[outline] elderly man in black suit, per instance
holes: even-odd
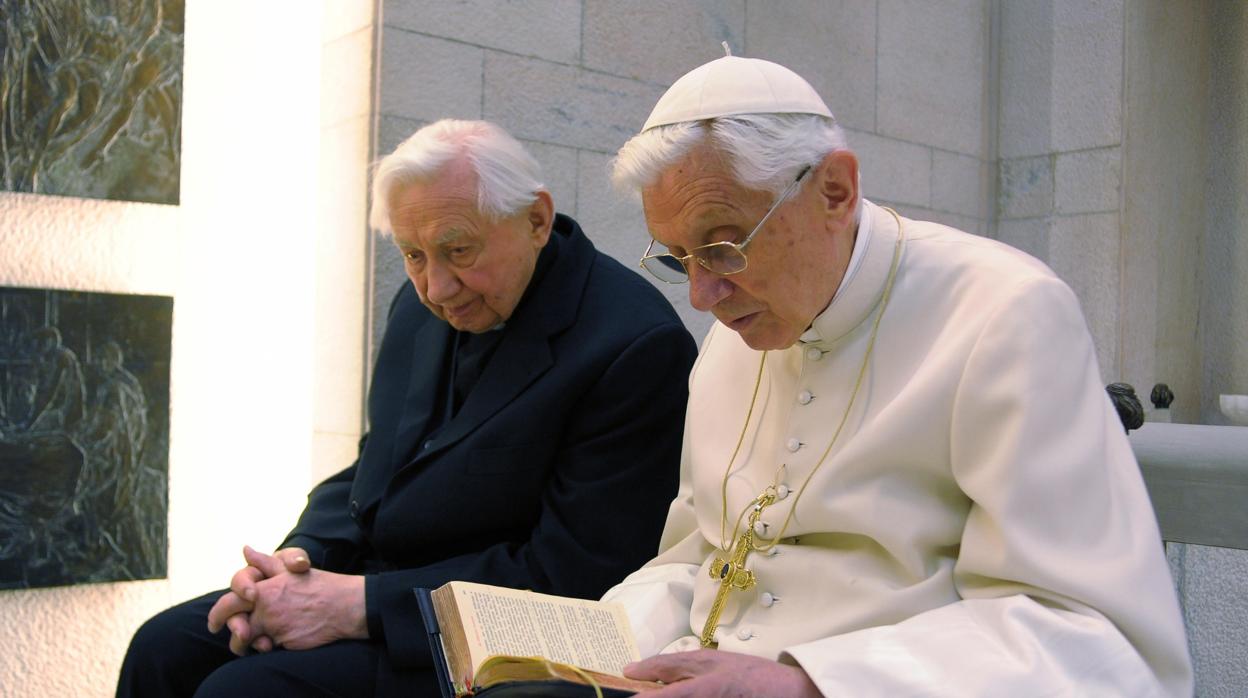
[[[374,181],[372,225],[392,234],[410,279],[393,301],[369,396],[370,429],[355,464],[315,488],[296,527],[272,556],[246,549],[247,566],[235,573],[229,588],[174,607],[146,622],[131,642],[118,687],[118,696],[437,695],[427,644],[412,588],[465,580],[593,599],[654,553],[668,504],[675,492],[689,368],[697,350],[669,304],[641,277],[594,249],[575,221],[555,212],[536,163],[513,138],[491,123],[444,120],[421,129],[380,163]]]

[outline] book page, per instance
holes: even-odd
[[[479,662],[488,655],[537,656],[591,670],[620,675],[624,665],[639,658],[626,615],[620,605],[560,597],[463,582],[452,582],[473,662]]]

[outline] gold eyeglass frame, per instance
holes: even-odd
[[[804,177],[811,171],[812,167],[808,165],[802,169],[794,179],[779,196],[759,222],[740,244],[729,241],[721,241],[700,246],[691,250],[685,256],[677,256],[670,253],[650,254],[657,241],[652,238],[638,264],[654,277],[666,283],[676,285],[688,282],[688,260],[693,257],[702,268],[721,276],[728,276],[745,271],[748,266],[748,257],[745,252],[745,248],[754,238],[777,209],[796,189]],[[729,271],[721,271],[711,268],[698,253],[705,249],[731,247],[743,260],[741,268]],[[652,259],[660,264],[664,264],[663,257],[678,261],[685,271],[684,280],[674,281],[662,277],[647,266],[646,261]]]

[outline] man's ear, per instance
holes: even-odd
[[[527,221],[529,228],[528,232],[535,246],[539,248],[544,247],[548,240],[553,225],[554,213],[553,199],[549,192],[540,189],[536,194],[535,201],[529,206]]]
[[[852,224],[859,198],[859,174],[857,157],[849,150],[837,150],[826,155],[816,168],[816,181],[823,209],[830,221],[841,225]]]

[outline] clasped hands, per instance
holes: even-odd
[[[267,652],[277,647],[295,650],[313,648],[341,639],[363,639],[368,637],[362,576],[338,574],[312,568],[306,552],[300,548],[286,548],[269,555],[244,547],[243,552],[247,565],[232,576],[229,590],[214,605],[208,615],[208,628],[213,634],[227,627],[231,634],[229,645],[232,652],[242,657],[250,648],[260,652]]]

